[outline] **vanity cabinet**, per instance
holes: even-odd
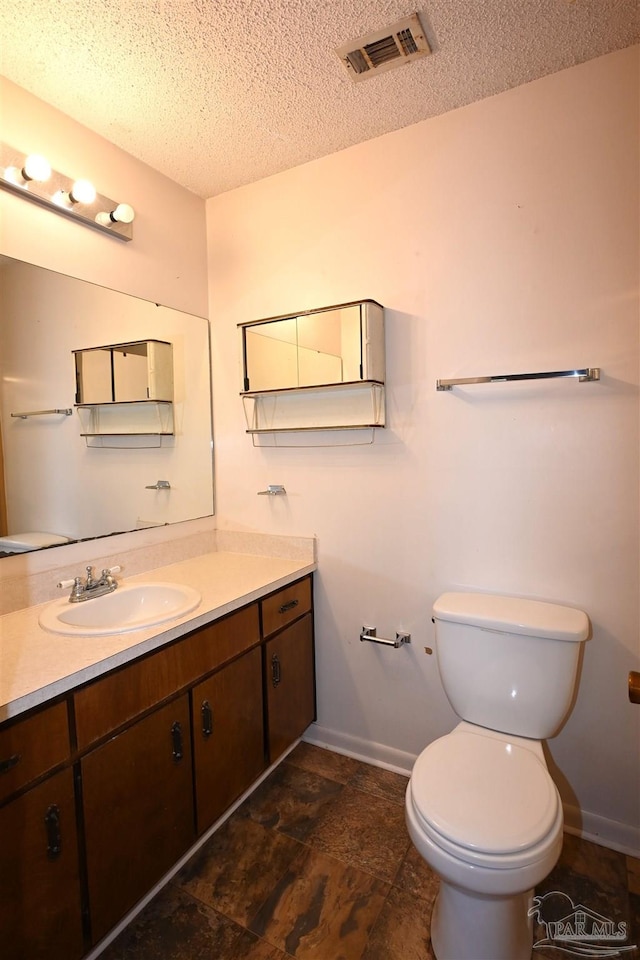
[[[0,728],[0,798],[4,803],[0,808],[0,942],[11,951],[12,960],[75,960],[83,954],[82,904],[73,772],[70,763],[70,750],[66,702],[61,702]]]
[[[12,944],[11,960],[78,960],[127,914],[252,783],[302,734],[315,716],[311,575],[109,672],[69,693],[66,698],[0,727],[0,944]]]

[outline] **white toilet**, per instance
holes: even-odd
[[[470,593],[446,593],[437,600],[433,608],[438,663],[444,689],[461,722],[449,734],[430,744],[418,757],[407,788],[405,810],[409,833],[417,850],[442,880],[431,920],[432,948],[438,960],[530,960],[532,948],[532,921],[528,915],[535,885],[544,879],[557,863],[562,845],[563,814],[560,797],[545,763],[541,741],[556,734],[572,705],[582,644],[589,634],[589,619],[583,611],[559,605],[522,599]]]

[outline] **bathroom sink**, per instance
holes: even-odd
[[[44,607],[39,617],[39,624],[50,632],[67,635],[101,636],[138,630],[181,617],[195,609],[201,601],[201,595],[194,588],[177,584],[160,582],[148,582],[120,586],[112,593],[77,603],[70,603],[67,597],[53,602]]]

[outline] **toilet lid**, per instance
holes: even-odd
[[[510,741],[464,731],[453,733],[434,742],[418,757],[411,776],[414,804],[422,818],[438,833],[458,846],[490,854],[505,854],[523,851],[541,841],[553,827],[558,811],[558,794],[546,768],[533,752]]]

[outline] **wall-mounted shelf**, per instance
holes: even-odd
[[[363,300],[304,312],[293,316],[282,316],[241,324],[243,368],[243,403],[248,433],[254,436],[332,431],[368,430],[373,435],[375,428],[385,427],[384,370],[384,309],[375,300]]]
[[[242,395],[248,434],[260,434],[278,432],[328,431],[382,428],[385,424],[384,384],[377,381],[359,381],[351,383],[342,383],[259,392],[243,392]]]

